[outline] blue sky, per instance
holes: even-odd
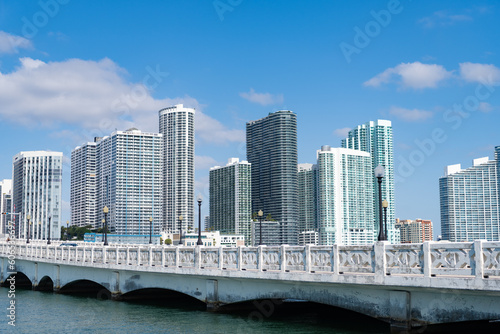
[[[0,179],[11,178],[11,158],[21,150],[45,150],[62,151],[68,159],[72,149],[97,135],[105,135],[134,126],[146,131],[158,131],[157,110],[179,102],[196,109],[196,187],[208,200],[208,168],[226,163],[229,157],[245,158],[245,123],[281,109],[293,110],[298,117],[299,163],[315,163],[317,149],[324,145],[339,146],[347,130],[370,120],[388,119],[393,122],[396,176],[396,216],[403,219],[430,218],[439,233],[439,198],[438,181],[446,165],[461,163],[464,168],[470,166],[474,157],[493,156],[493,147],[499,144],[500,96],[500,9],[496,1],[267,1],[253,0],[179,1],[106,1],[43,0],[37,1],[0,1],[0,132],[2,141]],[[64,168],[64,220],[69,219],[70,166],[67,162]]]

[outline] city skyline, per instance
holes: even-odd
[[[196,192],[208,200],[208,168],[225,163],[229,157],[246,158],[245,139],[245,122],[265,117],[270,112],[287,109],[297,114],[298,163],[314,163],[317,148],[327,144],[334,147],[356,126],[375,119],[390,119],[393,125],[396,217],[403,219],[428,219],[433,222],[436,236],[440,234],[439,181],[445,166],[460,163],[465,167],[471,166],[471,159],[492,155],[493,147],[500,144],[497,126],[500,116],[498,89],[500,71],[497,20],[499,8],[495,1],[467,2],[401,1],[359,2],[355,7],[345,3],[323,3],[244,1],[219,10],[210,2],[199,4],[167,3],[118,5],[114,2],[95,4],[55,1],[52,7],[35,3],[2,3],[0,41],[0,133],[5,144],[0,156],[0,179],[11,179],[12,173],[11,158],[19,152],[37,150],[63,151],[63,221],[69,220],[70,154],[72,149],[99,136],[134,127],[143,131],[158,132],[157,110],[180,103],[196,110]],[[165,12],[169,14],[169,25],[163,25]],[[208,206],[203,203],[203,215],[208,215]]]

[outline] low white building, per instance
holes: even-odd
[[[317,231],[311,230],[313,231],[304,231],[299,233],[298,240],[299,245],[318,245],[319,235]]]
[[[204,246],[228,246],[232,247],[237,246],[245,246],[245,237],[242,235],[232,235],[223,234],[221,235],[219,231],[201,231],[201,239]],[[187,246],[196,246],[198,241],[198,232],[189,232],[182,235],[182,245]],[[164,243],[168,239],[172,240],[172,245],[179,245],[180,239],[178,233],[172,233],[164,232],[162,236]]]

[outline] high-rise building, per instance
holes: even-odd
[[[373,201],[375,223],[377,227],[375,233],[378,234],[378,227],[380,223],[379,204],[381,200],[388,200],[387,217],[387,224],[388,240],[392,243],[400,243],[399,230],[395,229],[394,223],[395,219],[394,173],[393,140],[392,121],[384,120],[376,120],[358,126],[350,131],[347,138],[342,141],[342,147],[352,149],[365,151],[370,153],[372,157]],[[382,181],[382,198],[379,198],[378,185],[378,181],[374,174],[374,170],[378,165],[382,165],[385,170],[385,175]]]
[[[96,205],[96,215],[99,222],[105,217],[103,209],[106,205],[110,211],[107,217],[108,228],[110,232],[122,235],[144,235],[149,234],[151,225],[150,218],[152,218],[153,234],[159,234],[163,217],[162,207],[163,201],[163,161],[162,157],[163,145],[162,135],[157,133],[146,133],[133,128],[126,131],[116,131],[109,136],[104,137],[97,142],[96,151],[96,172],[97,176],[96,187],[97,200]]]
[[[325,145],[317,152],[318,160],[318,210],[319,244],[324,245],[342,244],[349,245],[369,244],[374,242],[375,236],[375,229],[373,209],[373,178],[372,161],[370,153],[364,151],[342,148],[335,148]]]
[[[429,220],[415,219],[417,220],[404,220],[396,219],[396,223],[395,226],[400,232],[401,243],[420,243],[433,240],[433,233],[432,222]]]
[[[251,121],[246,124],[247,153],[247,160],[252,166],[252,213],[262,210],[267,218],[269,214],[275,221],[279,222],[281,231],[277,243],[284,244],[296,245],[298,236],[297,229],[298,213],[297,154],[297,115],[291,111],[282,110],[270,114],[262,119]]]
[[[271,220],[263,219],[262,221],[258,219],[254,219],[252,222],[251,235],[252,241],[251,245],[254,246],[264,245],[269,246],[278,246],[282,244],[281,239],[282,232],[282,228],[279,222]]]
[[[316,165],[306,163],[298,165],[298,218],[299,244],[312,244],[317,238],[317,165]]]
[[[442,239],[454,242],[471,241],[479,239],[485,239],[489,241],[500,241],[500,204],[499,200],[500,178],[499,174],[500,146],[496,146],[495,151],[495,160],[491,160],[487,157],[474,159],[472,167],[462,170],[460,164],[447,166],[445,170],[445,176],[439,179]]]
[[[71,218],[71,224],[81,227],[91,224],[93,228],[100,227],[101,223],[98,217],[101,216],[97,214],[97,189],[96,184],[97,180],[96,157],[97,142],[89,142],[81,146],[76,147],[71,154],[71,183],[70,196]]]
[[[29,151],[27,152],[21,152],[13,157],[12,200],[12,212],[21,214],[13,218],[16,222],[16,236],[23,238],[28,237],[28,229],[30,232],[30,237],[34,239],[46,239],[49,235],[49,220],[50,222],[50,239],[60,239],[61,215],[62,167],[63,154],[59,152],[37,151]],[[30,222],[32,226],[28,227],[27,217],[31,216]]]
[[[217,166],[210,169],[209,176],[210,208],[209,224],[211,228],[223,234],[235,234],[244,235],[247,244],[251,244],[251,221],[252,217],[251,204],[251,165],[246,161],[240,162],[238,158],[230,158],[226,167],[221,167]]]
[[[163,187],[164,194],[163,217],[164,215],[163,230],[171,232],[178,230],[179,216],[183,216],[182,225],[182,231],[190,230],[194,228],[194,152],[195,145],[194,140],[194,124],[195,110],[191,108],[186,108],[181,104],[159,110],[159,128],[164,140],[163,150],[164,168],[164,183]]]
[[[8,233],[7,222],[11,220],[11,216],[9,215],[11,211],[12,193],[12,179],[5,179],[0,182],[0,214],[1,212],[0,219],[0,234],[4,234]]]

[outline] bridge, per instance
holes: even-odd
[[[297,299],[329,305],[358,312],[390,323],[392,331],[404,333],[432,324],[479,320],[500,320],[500,242],[475,241],[466,243],[428,242],[421,244],[391,244],[381,241],[372,245],[354,246],[336,245],[332,246],[228,247],[184,247],[137,245],[109,245],[80,243],[75,247],[33,241],[29,244],[18,240],[0,243],[1,274],[0,281],[5,287],[10,283],[9,278],[17,272],[16,278],[25,275],[34,289],[46,289],[63,292],[66,287],[75,286],[75,282],[92,282],[106,288],[113,299],[121,299],[134,292],[139,293],[148,289],[164,289],[185,294],[206,303],[208,309],[215,310],[247,301]]]

